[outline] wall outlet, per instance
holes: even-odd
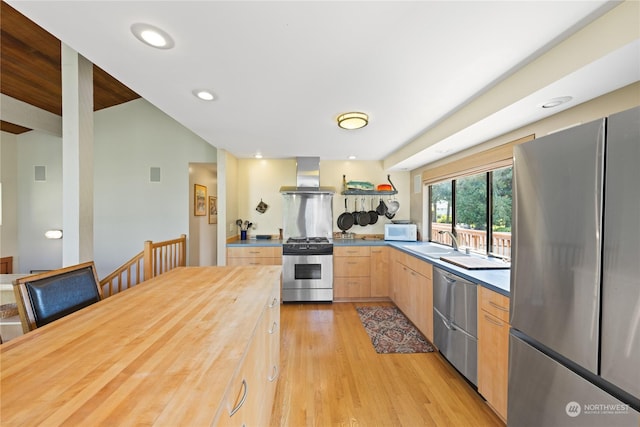
[[[229,232],[233,232],[234,230],[234,225],[236,224],[230,223],[229,226]]]

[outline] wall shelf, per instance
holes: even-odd
[[[355,189],[343,190],[340,194],[347,196],[353,195],[362,196],[387,195],[394,195],[398,193],[397,189],[390,179],[390,175],[387,175],[387,179],[392,186],[393,190],[384,191],[370,190],[363,190]],[[343,182],[346,183],[346,175],[343,175]]]

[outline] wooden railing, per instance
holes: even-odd
[[[159,242],[145,241],[143,250],[113,272],[100,281],[103,292],[103,298],[108,297],[168,271],[176,267],[186,265],[186,235],[182,234],[180,238]]]
[[[457,238],[458,242],[461,247],[470,248],[471,250],[486,251],[486,238],[487,236],[485,231],[481,231],[465,229],[457,229]],[[492,253],[511,258],[511,233],[499,232],[492,232]],[[440,235],[438,231],[445,230],[451,231],[453,225],[440,223],[431,223],[431,241],[440,242],[451,246],[452,242],[450,236],[446,234]]]

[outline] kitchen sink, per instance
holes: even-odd
[[[407,245],[403,245],[403,248],[416,253],[422,255],[429,257],[429,258],[438,259],[443,256],[451,257],[454,256],[469,256],[462,252],[453,249],[449,249],[444,247],[425,245],[413,245],[409,244]]]

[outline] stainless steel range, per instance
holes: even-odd
[[[302,301],[316,301],[329,302],[333,300],[333,244],[332,240],[333,212],[333,196],[336,189],[319,186],[319,158],[315,157],[297,158],[297,187],[281,187],[283,198],[283,237],[286,241],[283,245],[283,279],[282,298],[283,302]]]
[[[333,243],[325,237],[291,237],[283,245],[283,278],[282,301],[323,301],[328,302],[333,300]]]

